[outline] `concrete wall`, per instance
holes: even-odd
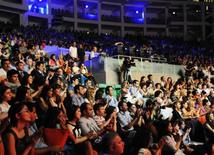
[[[132,79],[135,79],[140,80],[141,76],[147,76],[148,74],[152,74],[155,82],[160,82],[160,77],[163,76],[168,77],[168,76],[172,77],[173,80],[177,80],[179,77],[178,73],[180,72],[184,72],[184,70],[183,66],[179,65],[174,65],[163,63],[145,62],[135,60],[136,65],[135,67],[131,67],[131,71]],[[93,60],[91,65],[92,71],[95,77],[99,83],[106,83],[107,85],[111,85],[118,84],[119,82],[119,69],[122,64],[123,60],[124,59],[116,59],[108,57],[100,57]]]

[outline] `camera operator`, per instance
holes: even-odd
[[[131,66],[135,66],[134,59],[132,59],[128,57],[123,61],[123,63],[121,67],[121,73],[123,77],[123,80],[121,81],[127,81],[131,83],[132,82],[131,75],[131,70],[130,72]]]

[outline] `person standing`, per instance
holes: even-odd
[[[69,50],[69,54],[73,61],[75,62],[79,60],[77,50],[76,44],[75,40],[71,46],[70,46]]]

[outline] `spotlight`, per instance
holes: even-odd
[[[173,13],[174,16],[176,14],[174,10]]]
[[[89,6],[87,5],[85,5],[86,10]]]
[[[136,13],[137,14],[140,12],[137,10]]]

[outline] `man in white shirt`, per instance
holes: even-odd
[[[0,76],[0,81],[7,78],[7,71],[10,70],[10,66],[11,64],[9,60],[10,59],[2,59],[1,61]]]
[[[106,94],[105,99],[108,105],[111,106],[118,108],[118,102],[116,98],[117,97],[112,96],[114,95],[114,90],[112,86],[107,86],[105,90]]]
[[[93,118],[93,109],[91,105],[92,104],[87,103],[83,103],[80,108],[81,110],[82,116],[79,121],[80,127],[83,135],[87,135],[88,133],[93,132],[97,133],[101,130],[100,129],[97,125],[94,119]]]
[[[72,42],[74,43],[70,46],[69,50],[69,54],[74,61],[78,61],[78,55],[77,51],[76,42]]]
[[[92,51],[90,53],[90,59],[93,59],[95,57],[95,53],[97,53],[97,47],[95,45],[92,49]]]

